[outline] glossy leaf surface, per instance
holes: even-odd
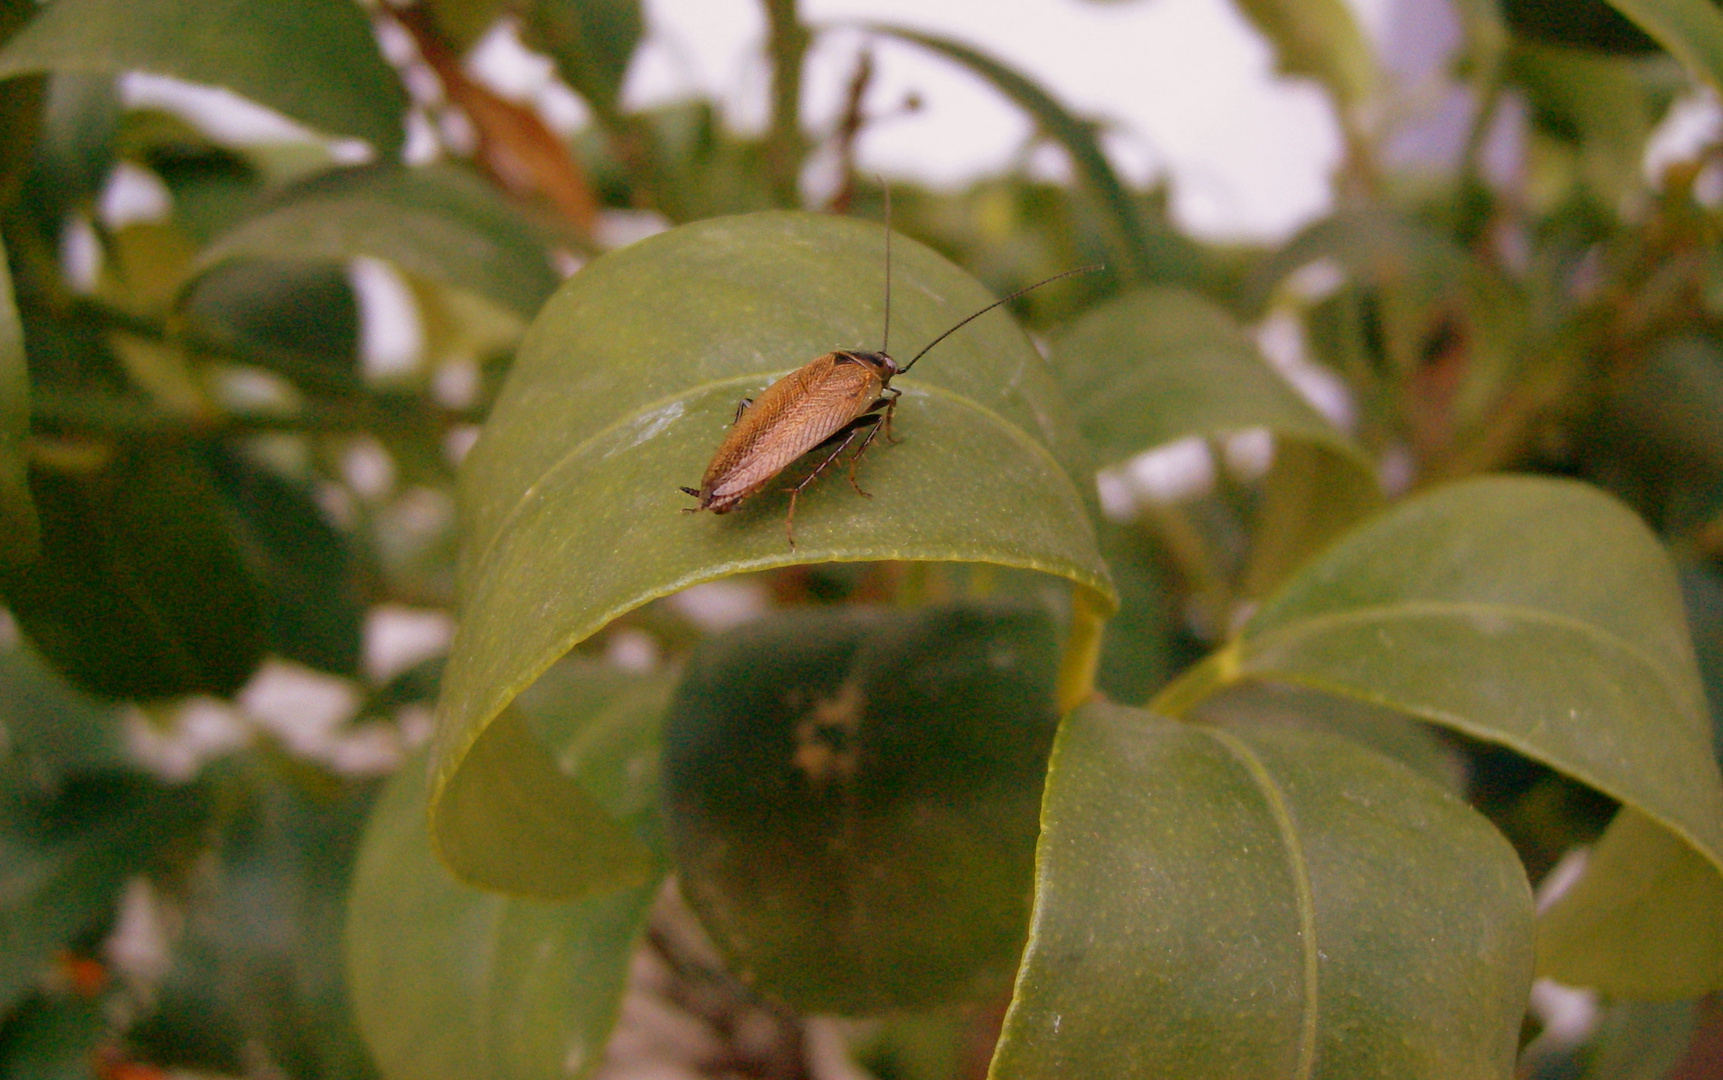
[[[1450,485],[1403,504],[1354,532],[1292,579],[1245,624],[1237,641],[1163,696],[1176,709],[1209,679],[1272,678],[1364,699],[1496,743],[1551,766],[1637,809],[1671,831],[1716,867],[1723,848],[1723,788],[1711,750],[1711,732],[1673,570],[1657,540],[1626,508],[1585,485],[1552,479],[1499,477]],[[1641,954],[1645,970],[1677,970],[1679,962]]]
[[[549,903],[488,893],[456,881],[436,858],[425,825],[428,775],[420,758],[397,774],[371,815],[356,873],[347,922],[347,965],[359,1022],[385,1076],[392,1080],[481,1080],[585,1075],[598,1063],[622,994],[628,961],[657,881],[570,902]],[[559,749],[558,758],[609,808],[649,834],[656,816],[657,716],[668,688],[639,684],[589,664],[567,663],[551,671],[528,695],[522,707],[543,739]]]
[[[1056,721],[1053,698],[1056,648],[1051,621],[1032,608],[964,604],[901,614],[867,610],[798,613],[763,620],[713,641],[693,659],[666,722],[665,797],[667,824],[682,890],[737,973],[749,983],[803,1011],[867,1015],[977,998],[1005,988],[1025,929],[1042,776]]]
[[[354,256],[367,255],[394,263],[402,271],[485,296],[526,317],[532,316],[559,283],[543,239],[491,189],[455,166],[439,165],[413,169],[377,167],[324,176],[286,193],[262,213],[230,230],[201,253],[196,267],[202,272],[234,258],[289,259],[344,262]]]
[[[1340,739],[1294,732],[1237,734],[1170,722],[1120,705],[1090,704],[1067,719],[1054,746],[1043,809],[1034,920],[1014,1000],[990,1074],[995,1077],[1232,1078],[1507,1078],[1511,1071],[1531,970],[1531,897],[1513,850],[1480,815],[1403,767]]]
[[[803,563],[880,560],[980,562],[1038,570],[1076,583],[1079,607],[1103,615],[1114,605],[1088,516],[1089,489],[1083,451],[1040,357],[1003,313],[989,314],[950,338],[900,381],[894,445],[878,441],[857,476],[872,498],[861,498],[836,474],[809,488],[797,507],[795,548],[784,537],[785,496],[768,490],[726,516],[681,514],[692,502],[677,486],[697,483],[739,400],[830,349],[876,346],[882,321],[882,232],[866,223],[794,213],[769,213],[689,225],[596,260],[553,297],[528,333],[489,423],[463,469],[462,620],[440,698],[433,800],[441,798],[475,741],[508,701],[568,649],[626,610],[693,584],[744,571]],[[928,250],[905,240],[894,245],[892,334],[908,354],[992,300],[978,284]]]
[[[399,80],[379,54],[364,12],[348,0],[300,0],[284,5],[271,0],[55,0],[0,51],[0,78],[39,72],[119,73],[138,70],[224,87],[326,133],[357,136],[371,142],[384,157],[392,156],[402,144],[407,100]]]

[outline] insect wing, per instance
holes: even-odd
[[[878,397],[882,384],[877,372],[867,364],[842,358],[833,352],[780,379],[761,394],[741,416],[715,454],[702,481],[707,504],[716,510],[725,509],[761,488],[785,468],[867,410]]]

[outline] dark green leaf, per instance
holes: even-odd
[[[131,763],[122,731],[120,709],[86,696],[57,675],[28,647],[20,645],[0,651],[0,759],[11,758],[32,776],[54,785],[74,774],[120,769]]]
[[[0,244],[0,561],[20,563],[36,556],[40,540],[39,525],[29,489],[24,447],[30,425],[29,381],[21,326],[13,297],[11,279],[4,246]]]
[[[1340,739],[1292,732],[1236,734],[1178,724],[1123,707],[1091,703],[1067,718],[1054,748],[1043,809],[1033,927],[991,1075],[1048,1078],[1382,1077],[1505,1080],[1510,1076],[1531,974],[1531,897],[1513,850],[1480,815],[1408,770]]]
[[[1169,681],[1181,665],[1179,627],[1181,619],[1172,572],[1145,530],[1103,521],[1099,532],[1109,569],[1120,594],[1121,610],[1105,627],[1096,681],[1099,690],[1114,700],[1130,703],[1144,702]]]
[[[298,0],[286,5],[267,0],[54,0],[0,51],[0,78],[42,72],[73,72],[113,75],[136,69],[224,87],[325,132],[367,138],[385,158],[394,156],[402,143],[407,99],[398,79],[379,54],[364,12],[350,0]]]
[[[1709,0],[1609,0],[1610,4],[1640,27],[1686,67],[1691,76],[1710,85],[1714,91],[1723,92],[1723,16]]]
[[[343,266],[330,262],[270,261],[239,258],[226,261],[196,278],[186,291],[180,308],[199,337],[235,356],[280,373],[311,392],[355,391],[360,381],[357,373],[359,321],[358,306]]]
[[[576,901],[551,904],[486,893],[458,882],[437,860],[425,825],[428,774],[421,759],[409,763],[387,788],[368,825],[349,903],[346,937],[347,967],[359,1022],[384,1073],[392,1080],[483,1080],[548,1076],[582,1077],[598,1064],[618,1008],[630,956],[658,880]],[[522,698],[521,708],[567,769],[610,810],[646,834],[656,830],[657,720],[669,687],[632,681],[589,664],[570,663],[557,666]]]
[[[505,9],[505,0],[426,0],[424,6],[432,13],[439,36],[457,52],[464,54],[493,26]]]
[[[108,461],[73,473],[35,467],[30,476],[43,527],[42,553],[32,564],[0,571],[0,587],[14,616],[46,659],[81,687],[107,697],[150,699],[200,692],[227,695],[237,690],[263,656],[260,604],[209,471],[189,451],[116,444]]]
[[[1221,309],[1188,289],[1143,289],[1110,300],[1086,313],[1056,339],[1052,349],[1055,371],[1077,416],[1079,426],[1101,463],[1115,464],[1167,442],[1190,435],[1215,436],[1258,427],[1323,446],[1353,462],[1367,480],[1372,473],[1368,462],[1346,437],[1314,410],[1262,357],[1244,331]]]
[[[681,514],[690,502],[676,487],[696,482],[734,415],[736,401],[835,347],[872,347],[881,328],[881,235],[876,225],[804,214],[770,213],[689,225],[596,260],[552,298],[531,328],[482,438],[464,464],[463,615],[441,696],[433,802],[446,796],[474,744],[511,698],[568,649],[626,610],[695,583],[745,571],[805,563],[888,559],[990,563],[1036,570],[1076,583],[1070,694],[1086,693],[1096,623],[1113,604],[1088,517],[1090,492],[1081,445],[1039,356],[1007,318],[995,313],[964,328],[904,378],[894,429],[902,445],[877,444],[859,471],[871,499],[858,498],[838,476],[810,488],[797,507],[797,547],[784,538],[785,496],[768,491],[727,516]],[[902,241],[894,247],[894,336],[919,346],[991,300],[976,283],[920,245]]]
[[[216,766],[221,826],[218,842],[184,893],[184,930],[172,941],[172,963],[127,1039],[148,1059],[165,1066],[234,1074],[244,1072],[249,1061],[268,1060],[285,1075],[313,1080],[366,1080],[375,1074],[351,1017],[340,954],[344,902],[361,831],[376,790],[374,782],[348,783],[309,772],[272,776],[258,757],[240,758]]]
[[[742,978],[803,1011],[871,1014],[979,997],[1005,987],[1022,943],[1043,769],[1056,721],[1053,702],[1056,649],[1050,620],[1032,609],[963,606],[892,615],[867,610],[789,615],[755,623],[714,641],[694,658],[666,722],[666,818],[683,892]]]
[[[0,1024],[0,1074],[14,1080],[92,1080],[92,1062],[100,1040],[112,1027],[105,1003],[99,997],[65,996],[41,996],[28,1000]]]
[[[51,793],[39,790],[13,767],[0,771],[0,943],[0,1015],[9,1010],[41,976],[44,965],[110,911],[126,879],[147,869],[150,858],[165,842],[182,838],[203,818],[207,793],[200,787],[168,788],[135,775],[113,774],[75,778]]]
[[[201,253],[196,268],[201,273],[232,259],[305,260],[341,263],[362,254],[392,262],[404,272],[482,295],[525,317],[533,316],[558,283],[544,236],[488,186],[456,166],[436,165],[415,169],[376,167],[323,176],[283,194],[255,217],[230,230]]]
[[[564,79],[603,114],[615,113],[624,74],[643,33],[644,21],[639,0],[531,0],[522,14],[525,42],[553,56]]]
[[[349,675],[358,673],[367,597],[367,572],[349,537],[328,522],[310,490],[234,453],[219,450],[209,457],[215,481],[232,512],[231,519],[242,556],[262,594],[264,635],[269,652],[320,670]]]
[[[1204,695],[1212,680],[1279,679],[1389,707],[1506,747],[1576,778],[1647,815],[1716,868],[1723,860],[1723,788],[1712,753],[1710,726],[1673,570],[1657,539],[1625,508],[1590,487],[1568,481],[1500,477],[1454,484],[1407,502],[1352,533],[1263,603],[1232,644],[1162,696],[1174,708]],[[1633,937],[1644,978],[1683,967],[1679,959],[1651,952],[1655,941]],[[1670,918],[1697,908],[1671,891],[1652,898],[1672,904]]]
[[[1646,140],[1657,117],[1653,88],[1631,60],[1572,50],[1521,44],[1510,53],[1508,75],[1526,92],[1542,129],[1573,145],[1582,181],[1602,206],[1614,209],[1641,188]]]

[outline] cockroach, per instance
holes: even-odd
[[[793,519],[798,496],[860,438],[849,466],[849,482],[859,495],[872,498],[857,482],[855,467],[883,428],[888,442],[897,443],[891,425],[900,390],[890,385],[893,378],[907,372],[923,356],[969,322],[1037,288],[1071,275],[1101,269],[1100,264],[1064,271],[1015,292],[980,309],[944,331],[901,366],[888,354],[891,298],[889,202],[887,198],[885,313],[880,351],[838,350],[821,356],[771,384],[757,399],[743,399],[738,406],[729,432],[714,452],[698,488],[683,486],[679,490],[701,501],[683,512],[728,513],[805,454],[830,450],[805,478],[788,489],[791,496],[785,524],[790,547],[794,548]]]

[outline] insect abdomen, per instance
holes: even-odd
[[[701,508],[722,514],[756,492],[797,459],[819,445],[872,406],[884,385],[875,366],[850,354],[828,353],[773,383],[741,415],[715,453],[701,481]]]

